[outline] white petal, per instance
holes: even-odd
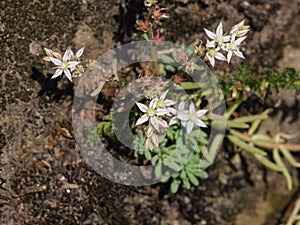
[[[74,61],[70,61],[66,64],[68,64],[68,68],[76,67],[80,62]]]
[[[163,100],[164,100],[169,90],[170,89],[167,90],[161,94],[160,99]]]
[[[245,40],[247,36],[243,36],[245,37],[241,37],[234,41],[235,45],[238,46]]]
[[[72,82],[72,76],[69,70],[67,69],[63,71],[65,72],[64,73],[68,79]]]
[[[204,113],[205,115],[208,110],[198,110],[196,113],[198,117],[200,117],[204,115]]]
[[[58,59],[51,57],[50,58],[51,62],[58,66],[60,66],[62,63],[62,61]]]
[[[153,133],[153,128],[150,126],[146,129],[145,134],[147,138],[151,136]]]
[[[209,38],[214,39],[216,38],[216,34],[215,34],[212,32],[206,29],[204,29],[205,32]]]
[[[63,70],[59,69],[58,68],[55,72],[55,73],[51,78],[51,79],[55,78],[59,76],[63,73]]]
[[[215,41],[208,41],[207,39],[206,48],[215,48],[216,46],[214,45],[216,45]]]
[[[204,121],[202,121],[199,119],[195,121],[197,126],[202,127],[207,127],[205,123],[202,122]]]
[[[236,51],[235,49],[234,54],[239,57],[244,59],[245,58],[242,53],[241,51],[237,50]]]
[[[166,121],[161,119],[157,119],[159,126],[164,128],[168,128],[169,127],[167,122]]]
[[[209,60],[210,64],[214,67],[215,61],[214,57],[213,57],[208,54],[206,54],[206,56]]]
[[[183,101],[181,101],[178,106],[179,111],[180,110],[184,110],[185,104],[185,102]]]
[[[80,49],[76,52],[76,57],[78,58],[82,56],[80,55],[82,55],[84,51],[84,47]]]
[[[229,51],[228,52],[227,57],[227,61],[229,64],[232,57],[233,52],[231,50]]]
[[[142,112],[146,112],[148,109],[149,108],[145,105],[141,103],[137,102],[136,103],[136,104],[138,107]]]
[[[157,98],[153,98],[155,99],[152,99],[149,105],[149,108],[155,109],[157,104],[158,99]]]
[[[222,22],[220,22],[217,28],[216,33],[217,36],[220,37],[223,35],[223,31]]]
[[[188,121],[187,124],[186,128],[187,130],[188,135],[192,130],[194,126],[194,123],[192,121]]]
[[[226,59],[224,55],[222,53],[218,52],[217,52],[215,56],[215,58],[219,60],[223,60],[226,61]]]
[[[230,41],[230,37],[231,36],[227,35],[223,37],[223,42],[229,42]]]
[[[178,121],[177,117],[172,117],[169,123],[170,126],[176,124]]]
[[[146,115],[142,115],[137,121],[135,125],[137,126],[138,125],[142,124],[147,121],[148,121],[149,117]]]
[[[171,108],[167,108],[167,109],[171,114],[176,115],[177,114],[177,110],[173,108],[169,107]]]
[[[158,132],[159,130],[159,126],[158,119],[155,117],[150,117],[150,123]]]
[[[65,52],[63,56],[63,61],[65,61],[65,62],[69,60],[74,54],[72,50],[69,48],[65,51]]]
[[[166,108],[162,109],[164,108],[160,108],[156,110],[156,115],[161,116],[169,113],[169,112]]]
[[[166,104],[166,106],[170,106],[176,104],[176,101],[170,100],[166,99],[168,100],[164,100],[164,101]]]
[[[159,140],[157,135],[152,135],[151,140],[155,147],[159,147]]]
[[[178,113],[177,118],[181,120],[186,121],[189,119],[189,114],[181,113],[183,114],[179,114]]]
[[[190,114],[195,113],[195,106],[193,102],[191,102],[189,108],[189,112]]]

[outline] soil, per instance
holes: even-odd
[[[189,190],[181,188],[177,194],[170,194],[169,184],[159,184],[143,187],[132,187],[115,184],[96,174],[82,158],[72,136],[71,109],[75,86],[66,79],[51,80],[52,68],[42,60],[44,53],[42,48],[47,47],[56,50],[64,50],[69,46],[76,49],[85,46],[85,57],[94,59],[106,51],[119,45],[141,39],[135,27],[135,19],[145,11],[141,0],[100,0],[51,0],[17,1],[0,1],[0,48],[2,56],[0,58],[0,112],[0,223],[9,225],[28,224],[161,224],[184,225],[192,224],[203,225],[275,225],[284,224],[286,210],[299,191],[299,172],[293,169],[294,189],[287,192],[285,180],[280,174],[266,170],[252,157],[245,152],[225,146],[218,156],[213,166],[208,169],[209,178],[201,181],[200,185]],[[190,45],[197,38],[204,40],[203,28],[215,29],[221,19],[226,30],[243,18],[252,27],[246,42],[245,57],[257,68],[283,68],[289,65],[299,69],[300,29],[300,0],[271,0],[267,1],[253,0],[233,0],[229,1],[215,0],[167,0],[159,2],[161,6],[167,7],[170,18],[164,22],[168,41]],[[279,100],[283,103],[274,111],[271,119],[262,127],[289,133],[299,131],[299,99],[293,90],[271,96],[262,108],[273,107]],[[226,63],[218,63],[216,70],[221,73],[227,73],[242,62],[236,58],[229,67]]]

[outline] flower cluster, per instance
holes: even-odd
[[[84,48],[79,49],[75,55],[73,52],[69,47],[65,52],[63,56],[59,53],[47,48],[44,48],[45,52],[46,52],[47,56],[42,59],[48,62],[52,62],[55,66],[56,71],[55,72],[51,79],[55,78],[63,74],[64,73],[67,78],[72,82],[72,77],[75,77],[80,76],[83,74],[84,70],[82,65],[80,65],[80,58],[84,51]]]
[[[246,35],[249,30],[249,26],[244,26],[244,20],[239,23],[233,26],[230,31],[229,35],[223,34],[223,29],[222,22],[220,22],[215,32],[205,29],[204,30],[210,40],[207,40],[206,44],[204,47],[200,41],[194,42],[194,52],[198,55],[202,56],[205,55],[205,57],[210,63],[213,67],[215,64],[215,59],[220,60],[227,61],[229,64],[232,56],[236,56],[241,58],[245,58],[243,54],[240,50],[240,46],[242,42],[246,39]],[[227,55],[226,58],[222,52],[222,51],[228,54]]]
[[[146,140],[145,143],[145,148],[151,150],[155,147],[159,147],[159,139],[158,135],[164,133],[166,129],[170,126],[175,124],[181,121],[181,125],[185,128],[188,134],[192,131],[195,126],[202,127],[206,127],[205,123],[200,119],[205,113],[206,115],[207,110],[200,110],[196,111],[195,106],[193,102],[190,103],[189,110],[185,109],[185,102],[180,102],[175,110],[173,106],[177,103],[172,100],[166,99],[167,94],[169,90],[165,90],[159,97],[154,98],[150,101],[149,106],[139,102],[136,102],[137,107],[144,113],[137,121],[135,125],[137,126],[142,124],[146,122],[149,122],[145,129]],[[168,124],[166,120],[166,117],[171,118]]]

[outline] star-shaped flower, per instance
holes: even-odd
[[[149,107],[144,104],[137,102],[136,103],[136,104],[141,111],[145,113],[146,114],[142,115],[138,120],[137,119],[136,126],[144,123],[148,121],[149,120],[151,126],[153,126],[158,132],[160,127],[167,128],[168,128],[168,126],[167,122],[160,118],[159,116],[165,115],[169,113],[170,112],[166,109],[160,108],[156,109],[157,105],[158,98],[153,98],[155,99],[152,99],[149,105]]]
[[[206,59],[208,59],[212,66],[214,67],[215,63],[215,58],[219,60],[221,60],[226,61],[226,57],[220,52],[219,53],[220,49],[219,47],[215,48],[211,46],[215,45],[210,41],[207,40],[206,48],[207,47]]]
[[[176,116],[181,120],[183,125],[186,129],[188,134],[192,131],[195,125],[201,127],[207,127],[204,122],[200,119],[208,110],[200,110],[196,111],[195,108],[195,106],[193,102],[191,102],[188,113],[183,113]]]
[[[229,63],[232,57],[232,55],[235,55],[239,57],[244,59],[245,58],[243,54],[239,49],[239,45],[245,40],[246,36],[241,37],[235,40],[236,36],[234,33],[231,38],[230,43],[228,43],[222,48],[226,51],[228,51],[227,56],[227,62]]]
[[[169,124],[170,126],[175,124],[178,123],[180,115],[183,114],[187,114],[188,112],[189,111],[185,110],[185,103],[182,101],[178,104],[177,109],[171,108],[169,111],[174,115],[169,122]]]
[[[213,32],[206,29],[205,30],[204,28],[205,32],[210,39],[212,39],[212,43],[215,44],[217,44],[219,46],[223,46],[226,41],[227,43],[230,39],[230,36],[226,35],[223,34],[223,29],[222,22],[220,22],[217,28],[216,33]]]
[[[63,73],[65,74],[68,79],[72,82],[72,76],[70,70],[71,69],[77,66],[80,62],[76,61],[69,61],[70,59],[70,53],[67,49],[63,56],[62,60],[52,57],[50,57],[51,62],[55,64],[56,66],[56,71],[52,77],[51,78],[51,79],[55,78],[59,76]]]

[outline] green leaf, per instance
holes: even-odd
[[[152,156],[150,151],[145,151],[144,153],[145,157],[147,160],[151,160]]]
[[[238,146],[244,149],[244,150],[249,152],[253,154],[256,154],[264,156],[268,154],[264,151],[249,144],[248,144],[237,137],[232,135],[228,135],[228,139],[233,143]]]
[[[165,65],[165,69],[168,71],[175,73],[176,72],[176,68],[170,65]]]
[[[191,185],[188,179],[183,179],[183,183],[186,188],[189,189],[190,189]]]
[[[100,81],[97,88],[89,95],[93,97],[94,97],[98,95],[101,91],[105,83],[105,81]]]
[[[279,145],[281,146],[279,147],[286,160],[294,167],[298,168],[300,167],[300,163],[295,160],[293,156],[287,148],[286,149],[283,145]]]
[[[174,194],[177,192],[179,187],[180,181],[174,180],[173,180],[171,184],[171,188],[170,186],[171,190],[171,192]]]
[[[163,63],[168,64],[172,64],[176,61],[174,59],[169,56],[165,55],[160,55],[160,59],[164,62]]]
[[[198,83],[194,82],[181,82],[181,88],[185,90],[200,89],[200,87]]]
[[[193,185],[198,186],[199,184],[199,182],[197,178],[191,173],[187,173],[187,175],[189,179]]]

